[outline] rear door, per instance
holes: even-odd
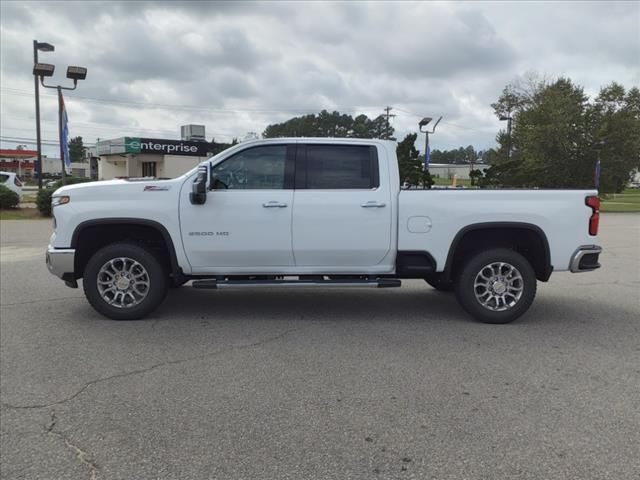
[[[294,260],[297,267],[319,267],[326,271],[345,271],[351,267],[355,270],[378,266],[380,271],[387,271],[390,266],[382,264],[391,247],[391,226],[392,214],[391,195],[388,182],[381,181],[380,168],[383,159],[378,159],[378,149],[373,145],[312,143],[298,145],[292,228]]]

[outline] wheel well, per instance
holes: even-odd
[[[526,258],[532,266],[538,280],[547,281],[552,270],[548,243],[545,234],[536,226],[515,226],[493,227],[487,226],[463,230],[455,238],[449,253],[445,270],[445,276],[449,279],[454,278],[460,271],[466,259],[478,252],[494,248],[508,248],[518,252]]]
[[[131,243],[141,246],[156,256],[168,275],[176,274],[175,255],[172,243],[168,245],[171,240],[167,240],[161,231],[155,226],[133,223],[101,223],[82,227],[74,235],[72,246],[76,248],[75,265],[75,278],[81,278],[88,261],[96,251],[110,244],[124,242]]]

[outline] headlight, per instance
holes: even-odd
[[[70,197],[68,196],[53,196],[51,202],[52,207],[56,207],[57,206],[66,204],[70,202]]]

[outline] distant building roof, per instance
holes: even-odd
[[[31,158],[37,156],[37,151],[31,150],[9,149],[0,149],[0,158]]]

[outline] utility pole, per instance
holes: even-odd
[[[386,113],[386,121],[385,138],[388,139],[390,138],[390,117],[392,118],[396,116],[395,114],[390,114],[390,112],[393,108],[394,107],[387,106],[387,107],[383,109]]]

